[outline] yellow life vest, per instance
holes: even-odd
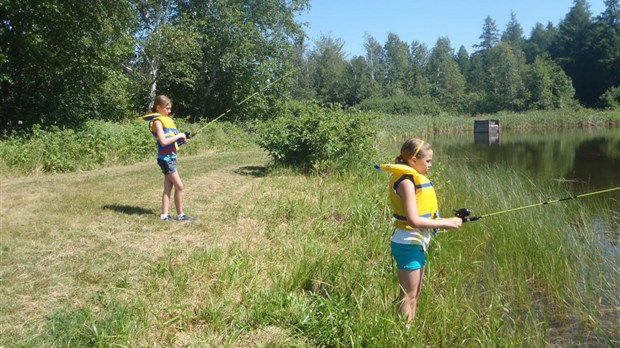
[[[414,227],[408,225],[406,214],[402,200],[396,191],[398,184],[406,179],[411,179],[414,184],[418,215],[422,217],[433,219],[439,217],[439,212],[437,199],[433,184],[427,177],[419,173],[414,169],[406,165],[396,164],[383,164],[378,167],[385,171],[391,172],[392,176],[389,181],[390,190],[389,195],[393,213],[393,216],[396,220],[394,226],[398,228],[414,230]]]
[[[145,121],[149,121],[149,128],[154,137],[157,138],[157,134],[154,122],[159,120],[162,124],[165,137],[168,138],[172,137],[179,133],[174,122],[170,117],[162,115],[158,113],[148,113],[140,118]],[[163,155],[178,151],[178,145],[176,141],[168,145],[164,146],[157,139],[158,150],[158,154]]]

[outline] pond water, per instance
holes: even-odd
[[[451,158],[463,158],[477,165],[482,161],[519,171],[542,182],[555,181],[572,182],[577,194],[586,189],[592,191],[620,186],[620,129],[577,129],[569,130],[513,132],[503,131],[496,135],[483,133],[475,133],[434,137],[433,141],[440,146],[442,155],[447,155]],[[611,192],[620,199],[620,192]]]
[[[528,176],[543,186],[562,182],[565,189],[572,195],[582,194],[620,187],[620,129],[615,128],[589,129],[526,131],[513,132],[502,130],[497,134],[475,133],[428,137],[441,157],[447,156],[452,160],[462,160],[474,169],[482,164],[491,164],[516,171]],[[620,220],[620,190],[587,196],[587,200],[603,200],[611,206],[615,221]],[[605,233],[612,233],[606,237],[619,253],[620,251],[620,228],[617,224]],[[532,204],[539,202],[533,200]]]

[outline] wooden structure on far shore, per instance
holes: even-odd
[[[475,144],[499,144],[500,126],[500,121],[496,119],[488,119],[484,120],[474,120],[474,128]]]

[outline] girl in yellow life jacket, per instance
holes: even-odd
[[[395,229],[391,239],[391,246],[392,254],[397,264],[399,281],[401,289],[400,298],[400,313],[406,317],[410,324],[415,318],[417,300],[420,295],[426,259],[425,253],[431,238],[431,230],[440,228],[445,229],[459,228],[463,222],[459,217],[446,218],[440,218],[433,183],[425,176],[432,165],[433,151],[430,144],[418,139],[409,139],[402,145],[400,155],[395,159],[396,165],[385,165],[381,168],[393,173],[390,183],[390,201],[395,222]]]
[[[153,112],[142,117],[143,120],[149,121],[149,128],[157,140],[158,151],[157,162],[165,176],[164,181],[164,187],[162,197],[162,208],[160,219],[162,220],[173,221],[169,214],[170,198],[173,186],[175,188],[174,201],[177,214],[176,220],[183,221],[193,220],[193,218],[183,213],[183,206],[184,186],[177,170],[177,159],[178,143],[183,143],[187,141],[187,134],[178,131],[174,122],[170,116],[172,105],[171,101],[167,96],[159,95],[155,98],[153,107],[151,111]]]

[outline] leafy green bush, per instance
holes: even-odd
[[[610,110],[615,110],[620,109],[620,87],[610,87],[604,94],[600,96],[599,100],[602,108]]]
[[[441,107],[429,97],[420,97],[396,96],[395,97],[383,98],[372,98],[364,100],[355,107],[363,111],[374,111],[400,115],[411,114],[434,115],[439,115],[441,112]]]
[[[347,112],[335,107],[322,108],[316,104],[308,103],[291,103],[283,115],[265,122],[258,127],[258,144],[267,151],[276,163],[299,168],[303,170],[315,170],[321,172],[335,169],[363,161],[370,158],[374,152],[373,142],[375,131],[371,120],[367,114]]]
[[[80,129],[62,129],[55,127],[45,130],[35,125],[31,134],[11,137],[4,141],[0,142],[0,161],[4,169],[17,174],[22,173],[49,172],[58,173],[79,170],[87,170],[99,167],[107,163],[126,163],[137,158],[144,158],[146,144],[130,134],[135,132],[136,123],[126,123],[120,124],[98,121],[89,121]],[[152,144],[148,147],[152,149]]]
[[[149,131],[147,122],[135,119],[130,121],[112,122],[90,120],[78,129],[62,129],[56,126],[46,130],[35,124],[32,133],[9,136],[0,142],[0,167],[2,172],[17,174],[48,173],[60,173],[81,170],[89,170],[109,165],[128,164],[156,157],[156,141]],[[199,135],[191,139],[190,145],[184,146],[180,149],[186,155],[196,154],[208,149],[221,151],[231,149],[236,150],[253,145],[252,139],[242,127],[223,122],[218,122],[203,130]],[[191,124],[181,118],[174,121],[180,130],[194,132],[200,129],[201,124]]]

